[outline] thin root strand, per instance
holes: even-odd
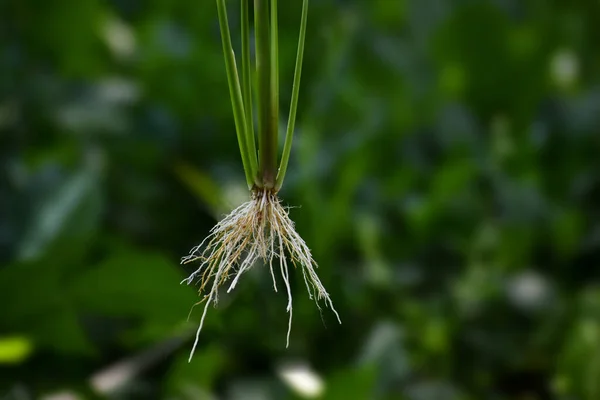
[[[289,346],[292,321],[292,294],[289,280],[288,259],[295,268],[301,267],[304,281],[311,299],[315,300],[320,311],[318,300],[324,300],[326,305],[331,308],[340,324],[340,318],[326,290],[319,280],[315,270],[317,266],[306,243],[296,231],[293,222],[289,217],[287,209],[282,206],[276,194],[266,190],[254,191],[251,200],[239,206],[213,227],[208,237],[199,245],[193,248],[188,256],[182,258],[182,264],[200,261],[200,267],[181,283],[190,284],[197,280],[201,282],[199,291],[203,296],[203,300],[196,304],[206,301],[189,360],[191,360],[197,346],[208,308],[211,303],[217,305],[219,288],[233,275],[233,279],[227,290],[228,293],[235,288],[242,274],[249,270],[259,259],[268,264],[273,283],[273,288],[277,293],[277,285],[273,265],[274,259],[279,259],[280,272],[288,297],[286,310],[289,314],[289,321],[285,347]]]

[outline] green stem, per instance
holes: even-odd
[[[226,8],[224,0],[217,0],[217,5],[219,22],[221,33],[226,70],[236,129],[237,137],[247,182],[249,188],[253,188],[254,182],[255,170],[253,170],[247,145],[246,122],[244,111],[243,101],[234,53],[232,47],[227,16]]]
[[[241,20],[242,42],[242,92],[245,112],[246,124],[246,144],[254,174],[258,170],[256,150],[254,130],[252,98],[252,75],[251,66],[252,64],[250,52],[250,30],[248,6],[248,0],[241,0]]]
[[[271,42],[271,79],[270,83],[271,95],[271,110],[270,121],[274,142],[273,144],[277,155],[278,145],[279,119],[279,61],[278,18],[278,0],[271,0],[271,22],[270,26]],[[277,157],[275,155],[273,167],[273,180],[275,184],[277,161]]]
[[[271,67],[269,43],[269,15],[268,0],[255,0],[255,21],[256,67],[258,79],[258,118],[259,140],[259,180],[265,188],[273,188],[275,184],[277,160],[277,133],[272,124],[272,98],[270,94],[271,74],[272,74]]]
[[[276,180],[275,190],[279,190],[283,184],[290,156],[293,138],[296,116],[299,93],[300,84],[306,33],[308,10],[308,0],[304,0],[302,8],[300,32],[298,46],[294,77],[289,115],[285,141],[280,165]]]

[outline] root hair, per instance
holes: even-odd
[[[203,298],[201,302],[206,301],[189,359],[191,361],[197,345],[209,305],[218,303],[218,292],[220,287],[233,278],[227,289],[227,294],[234,289],[243,273],[249,270],[259,259],[268,263],[274,290],[278,291],[273,262],[279,262],[279,269],[288,297],[287,310],[289,317],[286,348],[289,344],[292,321],[292,294],[289,278],[288,259],[294,267],[302,270],[304,281],[311,299],[315,300],[320,311],[319,301],[324,300],[326,305],[334,312],[339,323],[342,323],[326,290],[319,280],[315,270],[318,266],[305,242],[296,231],[293,222],[289,217],[287,210],[282,205],[276,193],[268,190],[254,190],[251,200],[239,206],[214,226],[209,235],[202,243],[191,250],[189,255],[182,259],[182,264],[200,261],[200,267],[183,281],[188,284],[199,282],[199,291]]]

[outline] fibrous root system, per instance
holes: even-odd
[[[288,211],[282,205],[276,193],[268,190],[254,190],[251,200],[238,207],[213,227],[209,235],[202,243],[191,250],[190,254],[182,259],[182,263],[200,262],[199,268],[183,281],[188,284],[199,282],[200,286],[199,291],[206,302],[190,356],[190,361],[194,353],[209,305],[217,304],[219,288],[227,285],[227,293],[233,290],[242,274],[250,269],[259,259],[268,265],[273,282],[274,290],[277,291],[276,271],[279,270],[288,296],[287,310],[289,317],[286,346],[289,345],[292,319],[292,297],[288,267],[288,263],[301,270],[310,297],[314,299],[319,307],[319,301],[324,300],[326,305],[331,308],[340,323],[340,318],[332,303],[329,295],[316,274],[317,265],[312,256],[309,248],[295,229],[293,221],[289,218]]]

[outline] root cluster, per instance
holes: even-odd
[[[194,353],[209,305],[218,303],[218,293],[221,286],[227,286],[227,293],[234,289],[241,275],[252,267],[259,259],[268,264],[275,292],[277,289],[277,282],[274,272],[279,269],[288,297],[287,311],[289,315],[289,320],[286,345],[289,345],[292,319],[292,295],[289,281],[288,260],[295,267],[301,269],[310,298],[314,298],[319,308],[318,300],[325,300],[326,305],[331,308],[340,323],[340,319],[326,290],[321,283],[315,271],[317,266],[306,243],[296,231],[287,211],[282,205],[276,194],[267,190],[254,191],[251,200],[238,207],[213,227],[210,234],[202,243],[191,250],[190,254],[182,259],[182,263],[200,261],[200,267],[183,281],[189,284],[198,281],[200,285],[199,291],[206,303],[190,356],[190,361]]]

